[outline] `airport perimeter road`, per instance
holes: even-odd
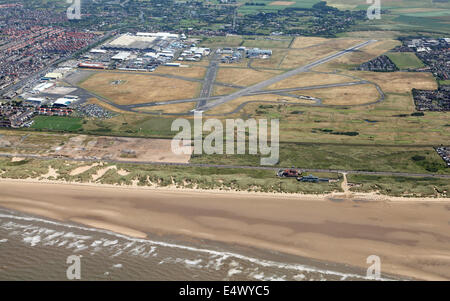
[[[83,162],[102,162],[122,164],[152,165],[167,166],[178,166],[193,167],[214,168],[239,169],[262,170],[273,170],[274,173],[280,169],[286,169],[282,167],[264,166],[253,166],[231,165],[210,164],[180,163],[175,163],[153,162],[149,161],[145,162],[141,161],[129,161],[113,160],[97,158],[73,158],[54,156],[43,156],[31,154],[19,154],[0,153],[0,157],[10,158],[19,156],[26,158],[42,160],[50,160],[59,159],[68,161]],[[341,173],[367,175],[384,176],[417,177],[424,178],[435,178],[450,179],[450,174],[432,174],[412,173],[402,172],[372,171],[343,170],[325,169],[308,169],[298,168],[303,172],[310,172]]]
[[[269,79],[248,87],[223,97],[219,99],[214,101],[208,102],[201,106],[198,106],[197,110],[207,111],[217,106],[240,97],[262,90],[266,87],[288,78],[297,74],[309,71],[312,68],[331,61],[348,53],[359,49],[377,41],[375,40],[370,40],[354,46],[313,62],[304,66],[302,66],[292,70]]]

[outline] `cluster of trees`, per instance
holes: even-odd
[[[260,2],[246,2],[245,5],[248,6],[266,6],[266,3]]]
[[[151,31],[155,30],[184,32],[190,29],[198,32],[207,31],[220,35],[230,33],[250,35],[257,34],[269,34],[273,32],[282,32],[286,34],[294,34],[332,36],[347,29],[358,21],[366,18],[366,11],[341,11],[333,7],[328,6],[326,1],[318,2],[310,9],[290,7],[277,11],[249,13],[241,15],[238,11],[238,6],[230,5],[211,4],[210,2],[192,0],[184,2],[171,0],[157,0],[147,1],[131,0],[123,3],[104,0],[82,2],[82,19],[77,21],[68,21],[61,25],[82,28],[88,28],[94,30]],[[53,1],[38,0],[33,1],[33,5],[45,7],[56,8]],[[263,6],[267,3],[261,2],[248,1],[244,5],[255,6]]]

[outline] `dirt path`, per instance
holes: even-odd
[[[342,182],[341,187],[343,191],[346,195],[351,194],[351,193],[349,189],[347,178],[347,173],[342,173],[343,177],[343,181]]]

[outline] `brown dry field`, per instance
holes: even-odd
[[[236,68],[247,68],[248,66],[249,59],[244,57],[244,58],[241,59],[241,61],[230,64],[231,63],[219,63],[219,66],[225,68],[235,67]]]
[[[189,111],[195,108],[195,102],[189,102],[185,103],[181,103],[175,104],[163,105],[144,107],[138,108],[137,111],[142,112],[153,112],[174,113],[184,113]]]
[[[177,79],[135,74],[96,73],[82,83],[81,87],[98,94],[113,101],[118,104],[123,105],[137,104],[141,103],[172,100],[176,99],[193,98],[197,96],[201,88],[201,84]],[[111,85],[111,81],[122,80],[126,82],[116,85]]]
[[[373,39],[381,40],[390,39],[395,39],[398,37],[407,34],[397,31],[387,31],[389,30],[383,31],[379,31],[373,30],[375,31],[361,31],[349,32],[343,33],[343,36],[346,37],[358,38]]]
[[[264,90],[279,89],[291,88],[300,87],[304,87],[316,85],[331,84],[349,82],[357,81],[354,79],[349,77],[336,74],[329,74],[310,72],[304,72],[306,73],[301,73],[297,75],[293,76],[269,86]]]
[[[286,55],[279,65],[280,68],[291,69],[307,64],[319,59],[335,53],[339,51],[355,45],[364,41],[360,39],[342,38],[340,39],[330,39],[324,44],[319,45],[315,46],[305,49],[288,49]]]
[[[269,5],[276,6],[276,5],[283,6],[289,6],[295,3],[296,2],[290,1],[276,1],[269,3]]]
[[[385,93],[411,93],[412,88],[428,90],[432,90],[437,89],[437,85],[436,81],[431,73],[413,72],[396,72],[392,73],[382,72],[349,71],[348,71],[343,73],[346,73],[377,83]]]
[[[323,43],[329,40],[330,39],[318,37],[296,37],[290,48],[293,49],[299,49]]]
[[[130,113],[127,111],[125,111],[117,108],[111,105],[101,101],[96,98],[89,98],[87,102],[91,104],[95,104],[100,106],[110,111],[118,113],[125,114]]]
[[[96,136],[77,135],[70,138],[68,142],[59,150],[55,150],[54,155],[58,155],[65,157],[79,159],[93,158],[126,161],[151,162],[167,162],[188,163],[190,159],[190,155],[175,155],[171,150],[171,140],[169,139],[130,138],[120,137]],[[135,152],[134,156],[124,155],[123,150],[130,150]]]
[[[6,147],[10,147],[14,145],[16,145],[20,143],[22,139],[22,137],[18,135],[16,135],[12,132],[8,131],[1,131],[0,138],[0,148]]]
[[[398,13],[409,13],[426,12],[430,12],[441,11],[441,9],[439,8],[403,8],[399,9],[396,9],[395,12]],[[436,2],[437,4],[437,1],[433,1]]]
[[[7,153],[12,153],[20,156],[20,153],[29,154],[30,153],[43,156],[60,156],[61,158],[111,160],[149,162],[153,161],[158,162],[175,162],[186,163],[190,160],[190,155],[174,155],[171,150],[171,139],[165,139],[142,138],[124,137],[101,136],[66,134],[22,133],[7,131],[1,131],[0,136],[0,147],[8,147]],[[136,153],[132,156],[125,156],[123,150],[131,150]]]
[[[295,40],[291,48],[285,49],[273,49],[273,53],[271,57],[266,59],[255,59],[252,64],[253,68],[270,69],[292,69],[310,63],[314,61],[365,41],[364,39],[350,38],[335,38],[331,39],[323,38],[318,38],[300,37]],[[384,41],[377,43],[384,46],[372,46],[374,52],[378,50],[377,47],[383,49],[388,48],[383,53],[395,46],[393,41]],[[241,62],[239,66],[241,67],[245,67],[247,63]],[[343,57],[350,56],[348,54]],[[394,45],[390,48],[389,45]]]
[[[267,70],[269,71],[257,71],[252,69],[232,68],[219,68],[216,79],[217,82],[227,83],[242,86],[247,86],[258,83],[273,77],[276,75],[281,73],[281,71]]]
[[[196,67],[200,66],[207,67],[209,65],[209,61],[207,59],[203,59],[199,61],[190,61],[188,64],[191,67]],[[186,61],[185,64],[187,64],[187,63]]]
[[[152,73],[157,74],[165,74],[176,75],[191,78],[203,79],[206,73],[206,68],[199,66],[179,67],[161,66],[160,66]]]
[[[214,96],[223,95],[227,95],[237,91],[238,89],[233,88],[224,86],[215,85],[213,91],[212,95]]]
[[[372,44],[362,48],[354,52],[347,54],[336,59],[332,61],[317,67],[313,70],[321,71],[330,70],[341,67],[343,65],[352,65],[356,66],[375,58],[379,56],[384,54],[397,46],[401,45],[400,41],[392,40],[384,40]]]
[[[263,69],[267,68],[268,69],[272,69],[287,68],[285,67],[281,67],[280,65],[288,53],[289,49],[272,49],[273,51],[272,55],[270,58],[262,59],[254,59],[252,65],[253,68]],[[247,64],[244,65],[247,66]]]
[[[232,111],[236,108],[241,104],[248,101],[261,101],[261,105],[268,101],[272,102],[287,103],[304,103],[309,104],[314,102],[302,99],[298,99],[294,97],[283,96],[274,94],[263,94],[261,95],[257,95],[241,97],[238,98],[220,105],[207,112],[213,114],[219,114],[228,113]],[[306,95],[305,93],[300,95]]]
[[[38,155],[45,155],[52,154],[55,149],[61,145],[67,142],[72,135],[68,134],[50,134],[39,132],[26,132],[6,130],[0,130],[0,146],[3,152],[13,154],[30,153]]]
[[[369,84],[360,85],[341,87],[336,87],[327,89],[323,89],[307,90],[303,91],[293,92],[293,94],[310,96],[322,99],[322,103],[325,105],[356,105],[363,104],[371,102],[376,101],[380,96],[377,90],[374,86]]]
[[[450,280],[450,263],[449,204],[448,200],[413,199],[403,198],[383,198],[374,194],[349,196],[344,195],[312,196],[261,195],[227,192],[199,192],[178,190],[53,183],[36,183],[13,180],[0,180],[1,195],[0,206],[62,221],[77,222],[91,226],[141,238],[147,237],[147,232],[153,235],[177,235],[186,240],[205,239],[281,252],[328,262],[335,262],[363,268],[367,268],[366,258],[374,253],[382,258],[382,272],[429,280]],[[332,202],[331,197],[342,197],[342,202]]]

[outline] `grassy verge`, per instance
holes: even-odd
[[[299,145],[286,143],[280,145],[280,160],[278,166],[286,167],[289,166],[295,166],[299,168],[322,169],[356,170],[375,171],[407,172],[416,173],[433,173],[450,174],[450,169],[446,167],[443,161],[436,153],[433,148],[407,147],[361,146],[341,145]],[[251,165],[256,166],[260,164],[260,156],[256,155],[193,155],[191,162],[196,163],[222,164],[239,165]]]
[[[450,183],[447,179],[423,178],[391,177],[381,176],[351,175],[347,175],[348,183],[358,184],[349,190],[356,192],[378,192],[382,194],[394,196],[427,197],[449,197]]]

